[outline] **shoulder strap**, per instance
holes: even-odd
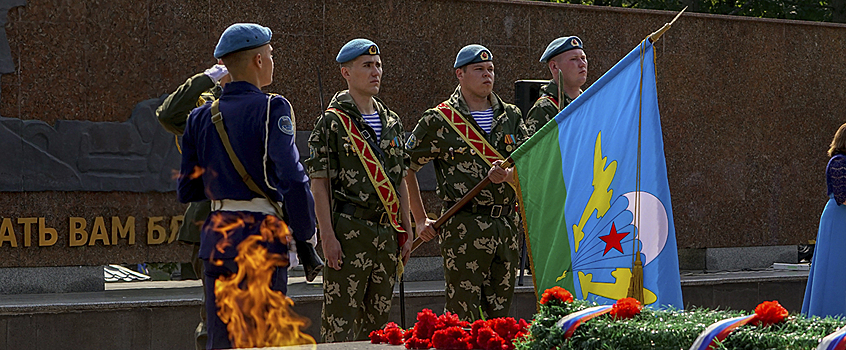
[[[399,214],[401,210],[398,194],[386,173],[382,164],[376,157],[371,146],[361,134],[360,130],[351,117],[339,109],[334,108],[330,108],[326,110],[335,114],[345,129],[347,134],[350,139],[350,143],[358,156],[368,177],[385,209],[388,215],[390,223],[396,231],[400,234],[406,233],[404,229],[400,224],[400,218]],[[400,244],[404,243],[404,239],[400,239]]]
[[[486,140],[474,127],[470,125],[460,113],[447,103],[441,103],[435,109],[441,116],[457,133],[470,148],[476,152],[474,153],[490,167],[495,160],[504,160],[505,158],[493,147]],[[516,186],[512,183],[508,183],[513,189],[517,190]]]
[[[219,100],[215,100],[212,104],[211,109],[212,121],[217,131],[231,161],[234,167],[250,190],[261,195],[270,202],[279,218],[284,218],[284,212],[276,201],[273,200],[258,186],[247,172],[245,168],[235,153],[232,147],[227,133],[224,126],[223,117],[219,109]]]
[[[539,100],[541,100],[545,99],[550,101],[555,107],[557,109],[560,111],[558,100],[554,97],[549,95],[544,95],[540,97]]]

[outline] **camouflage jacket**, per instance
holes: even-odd
[[[351,146],[349,137],[336,115],[326,110],[323,116],[318,119],[308,141],[310,156],[304,163],[311,178],[331,178],[331,186],[334,201],[349,202],[361,207],[376,209],[384,208],[361,161]],[[404,142],[404,131],[400,118],[380,100],[374,97],[379,115],[383,126],[378,144],[381,150],[373,149],[382,162],[383,167],[395,189],[399,195],[399,185],[406,172],[406,156],[403,148]],[[343,91],[336,94],[331,101],[329,107],[341,110],[353,119],[362,134],[368,133],[375,140],[376,132],[365,122],[348,91]]]
[[[188,79],[166,98],[162,105],[157,108],[156,113],[159,121],[166,130],[180,136],[183,134],[188,116],[193,109],[203,105],[207,102],[212,101],[220,97],[222,90],[220,86],[216,84],[207,76],[203,73],[199,73]]]
[[[434,165],[438,184],[437,192],[440,198],[447,201],[457,201],[487,176],[490,167],[480,156],[471,153],[470,148],[435,108],[426,110],[406,143],[406,149],[410,159],[410,168],[416,171],[430,161],[435,161]],[[504,157],[508,157],[528,136],[519,108],[514,105],[504,103],[498,95],[492,92],[489,98],[492,106],[494,118],[492,122],[490,134],[486,134],[475,122],[465,101],[461,95],[459,86],[446,102],[456,110],[485,137],[488,143]],[[473,201],[479,205],[512,204],[516,199],[515,192],[511,186],[506,183],[488,185]]]
[[[559,110],[548,98],[539,98],[534,104],[527,114],[525,122],[531,136],[558,114]],[[541,97],[546,96],[552,97],[553,99],[558,100],[558,88],[553,79],[548,84],[541,86],[540,92]],[[564,92],[561,104],[561,110],[573,101]]]

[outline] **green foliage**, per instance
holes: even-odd
[[[516,344],[517,350],[547,350],[551,349],[572,350],[578,349],[653,350],[668,350],[689,349],[699,334],[712,324],[720,320],[750,314],[744,312],[703,309],[659,311],[644,309],[642,313],[631,319],[619,321],[605,315],[590,320],[580,326],[568,341],[563,338],[563,331],[554,324],[567,314],[595,306],[591,303],[579,300],[565,305],[542,305],[530,328],[530,334]],[[820,318],[816,317],[808,319],[800,315],[792,315],[785,322],[771,326],[758,326],[748,325],[737,328],[721,345],[727,349],[749,350],[774,349],[806,349],[811,350],[815,349],[823,337],[846,325],[846,319]]]
[[[700,12],[704,13],[747,16],[763,18],[773,18],[818,21],[846,22],[846,18],[841,14],[846,13],[846,2],[839,0],[534,0],[541,1],[602,6],[679,11],[688,5],[688,12]]]

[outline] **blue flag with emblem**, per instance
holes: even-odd
[[[683,308],[680,284],[677,250],[658,106],[653,46],[649,40],[645,40],[512,154],[521,191],[521,200],[537,294],[549,288],[559,286],[569,290],[577,298],[609,304],[633,294],[628,290],[642,290],[643,301],[652,308],[667,307]]]

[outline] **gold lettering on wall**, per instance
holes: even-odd
[[[91,246],[95,246],[97,241],[102,241],[105,246],[110,245],[108,232],[105,225],[104,218],[99,216],[95,218],[94,223],[92,227],[90,238],[88,245]]]
[[[128,245],[135,245],[135,217],[131,216],[127,217],[125,225],[121,225],[120,217],[114,216],[112,219],[111,231],[112,237],[111,241],[113,245],[118,245],[118,238],[128,238]]]
[[[121,217],[111,216],[111,224],[107,221],[109,217],[98,216],[88,219],[82,217],[70,216],[68,220],[68,247],[97,246],[136,245],[136,231],[144,230],[144,222],[138,223],[135,216],[127,216],[123,221]],[[22,247],[30,247],[35,246],[36,228],[37,223],[37,247],[48,247],[56,245],[60,235],[56,228],[48,226],[45,217],[32,217],[4,218],[0,217],[0,247],[19,248],[19,238],[23,237]],[[184,220],[184,215],[176,216],[155,216],[146,218],[146,245],[152,245],[171,244],[177,240],[180,228]],[[87,220],[92,220],[90,228]]]
[[[171,243],[175,241],[178,235],[179,229],[181,225],[184,220],[184,216],[182,215],[178,215],[180,216],[173,216],[171,220],[170,227],[171,232],[169,237],[167,243]]]
[[[46,222],[44,217],[38,217],[39,229],[39,246],[52,246],[57,242],[58,238],[58,234],[55,228],[46,227]]]
[[[10,243],[11,247],[17,247],[17,239],[14,230],[12,226],[12,220],[9,218],[4,218],[0,227],[0,248],[6,242]]]
[[[165,228],[159,224],[159,223],[165,219],[162,217],[148,217],[147,234],[147,245],[157,245],[165,242],[167,238],[167,233]]]
[[[37,218],[19,218],[17,221],[18,224],[24,225],[24,246],[27,247],[31,246],[32,236],[33,230],[32,225],[38,222]]]
[[[85,229],[87,225],[87,221],[83,218],[79,217],[69,217],[69,240],[70,238],[69,246],[73,247],[85,245],[88,240],[88,233]]]

